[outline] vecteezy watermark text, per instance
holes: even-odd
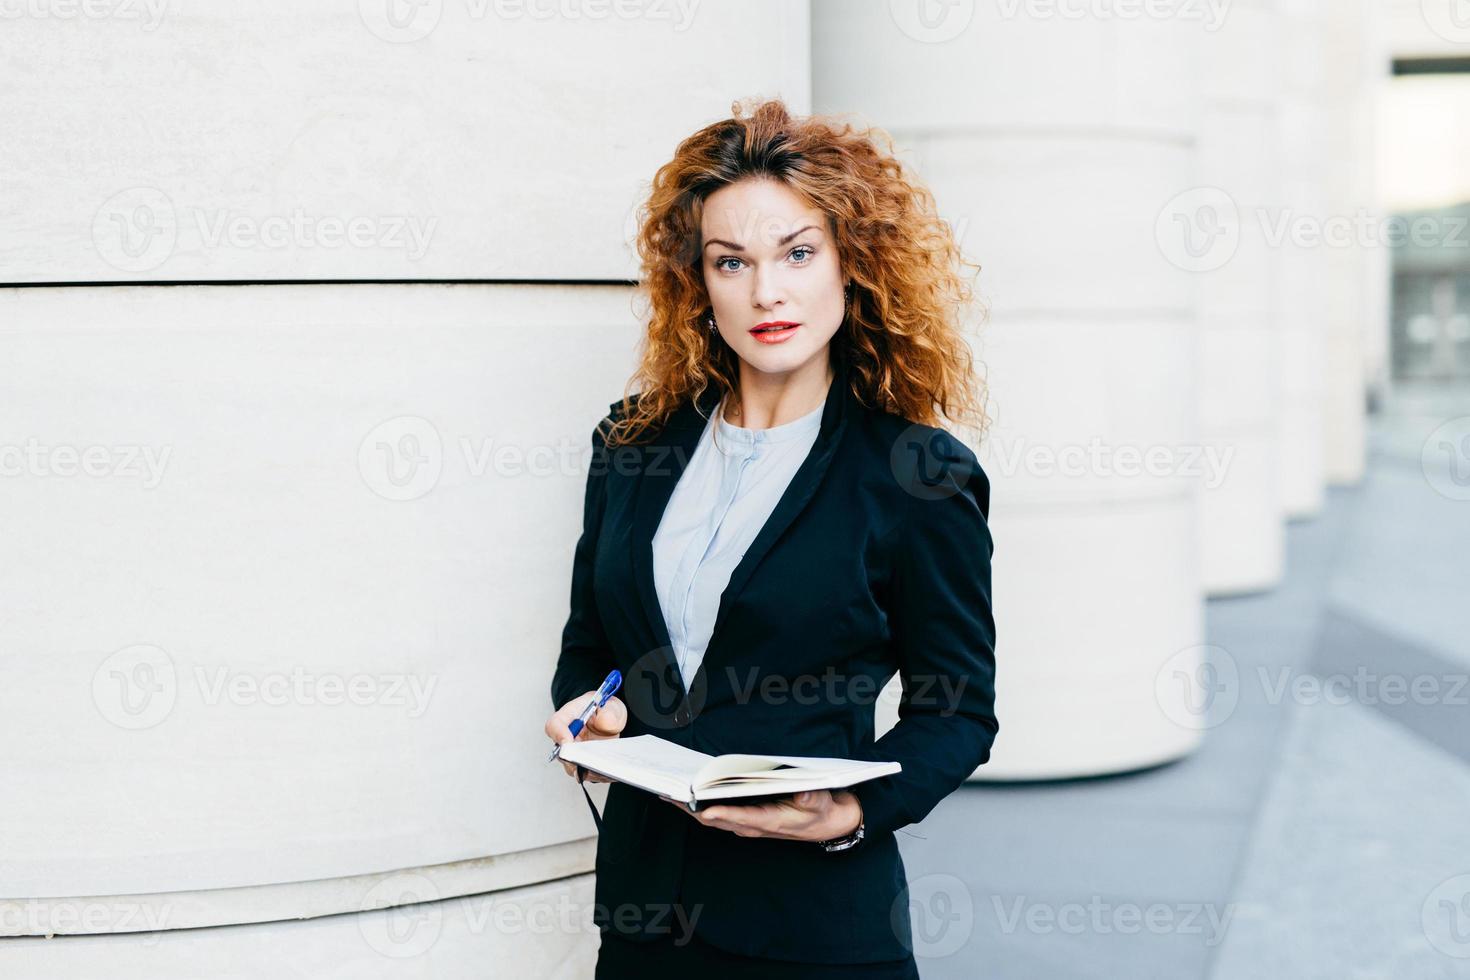
[[[0,0],[0,21],[21,19],[91,21],[138,21],[142,30],[151,32],[157,29],[171,0]]]
[[[113,652],[98,665],[91,680],[94,706],[105,719],[120,728],[139,731],[157,726],[170,716],[188,679],[192,678],[200,702],[212,708],[224,704],[239,707],[263,706],[270,708],[289,706],[324,707],[344,706],[403,709],[408,718],[417,719],[425,713],[439,679],[433,673],[310,670],[299,664],[285,670],[239,670],[221,665],[210,667],[195,665],[191,675],[179,671],[170,653],[153,644],[136,644]]]
[[[146,272],[160,267],[184,247],[190,250],[309,250],[313,249],[402,252],[409,262],[418,262],[429,251],[438,222],[437,215],[311,213],[299,206],[284,213],[249,214],[225,208],[209,208],[196,205],[177,206],[160,188],[139,186],[120,191],[103,202],[92,219],[92,243],[100,258],[123,272]]]
[[[33,437],[20,444],[0,444],[0,477],[32,477],[65,478],[80,476],[92,478],[140,479],[144,489],[154,489],[161,483],[173,446],[125,445],[97,444],[82,446],[68,444],[46,445]]]

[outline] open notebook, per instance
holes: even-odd
[[[870,762],[837,758],[739,754],[711,756],[647,733],[632,737],[563,743],[559,758],[606,777],[688,804],[691,810],[708,801],[790,794],[811,790],[840,788],[901,771],[898,762]]]

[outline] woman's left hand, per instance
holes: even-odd
[[[821,790],[803,792],[765,804],[709,805],[692,812],[683,804],[664,796],[659,797],[709,827],[733,832],[742,837],[764,837],[815,842],[841,837],[854,831],[862,820],[862,807],[856,796],[848,790],[831,791]]]

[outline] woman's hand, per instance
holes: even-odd
[[[683,804],[664,796],[659,798],[679,808],[707,826],[733,832],[742,837],[770,837],[789,840],[822,841],[844,836],[854,831],[862,821],[862,807],[856,796],[848,790],[830,791],[804,791],[769,803],[745,805],[709,805],[692,812]]]
[[[620,699],[615,696],[608,698],[604,705],[593,714],[575,740],[582,741],[617,738],[625,726],[627,719],[626,707]],[[590,701],[595,700],[599,692],[590,691],[562,705],[545,723],[545,732],[557,745],[574,741],[569,728],[570,723],[580,715]],[[582,782],[584,778],[593,782],[608,782],[607,778],[591,773],[583,773],[580,767],[564,761],[562,765],[567,774]]]

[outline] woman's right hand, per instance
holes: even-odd
[[[625,726],[627,719],[626,707],[618,697],[612,696],[593,714],[577,737],[577,741],[617,738]],[[563,744],[574,740],[569,729],[570,723],[579,716],[588,703],[597,697],[598,693],[595,689],[562,705],[545,723],[545,733],[557,744]],[[569,762],[561,761],[566,774],[582,781],[578,776],[580,768]],[[585,773],[585,779],[595,782],[609,782],[606,778],[593,773]]]

